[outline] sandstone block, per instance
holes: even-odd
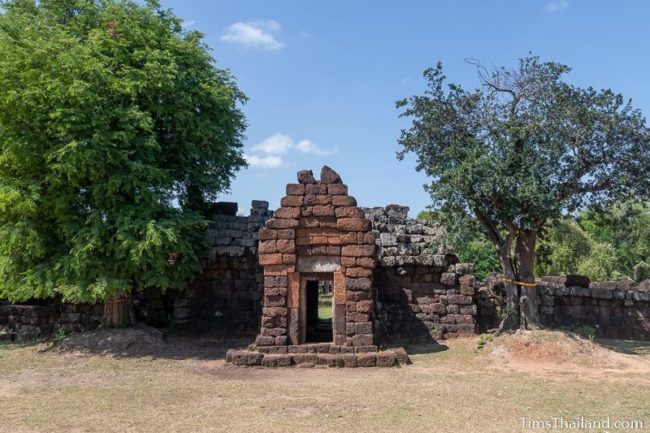
[[[321,217],[335,216],[335,210],[334,206],[330,205],[315,205],[312,209],[312,213],[314,216]]]
[[[299,225],[299,221],[296,219],[279,219],[274,218],[266,221],[266,227],[273,229],[284,229],[297,228]]]
[[[346,290],[346,300],[348,301],[352,301],[356,302],[365,300],[369,300],[371,299],[371,295],[370,291],[366,290],[360,291]]]
[[[357,334],[351,337],[353,346],[369,346],[373,345],[374,341],[373,335],[371,334]]]
[[[287,308],[283,307],[264,307],[263,310],[263,314],[264,316],[273,317],[278,317],[282,316],[286,317],[288,311]]]
[[[286,191],[287,195],[296,195],[300,196],[305,194],[305,185],[303,184],[288,184],[286,188]]]
[[[364,213],[358,207],[354,206],[342,206],[335,208],[335,213],[337,218],[365,218]]]
[[[286,196],[281,199],[280,203],[282,207],[299,207],[303,204],[303,200],[302,197],[298,196],[290,195],[291,196]],[[274,215],[277,216],[277,213]]]
[[[321,184],[313,184],[309,185],[305,185],[305,193],[308,194],[318,195],[323,194],[327,194],[327,185]]]
[[[268,240],[277,239],[278,234],[277,230],[265,228],[263,228],[259,230],[258,235],[260,240]]]
[[[332,204],[335,206],[356,206],[357,202],[355,198],[350,196],[344,195],[332,195]],[[327,189],[331,189],[331,186],[330,188]]]
[[[342,354],[341,356],[343,363],[343,367],[350,368],[356,368],[357,366],[357,355],[353,354]]]
[[[302,170],[297,173],[297,179],[300,184],[312,184],[316,183],[315,178],[314,180],[313,172],[310,170]]]
[[[377,354],[373,353],[361,353],[356,355],[357,361],[357,366],[360,367],[374,367],[376,366],[377,358]]]
[[[370,268],[374,268],[375,264],[375,259],[372,257],[358,257],[356,260],[356,265],[361,267]]]
[[[341,252],[342,256],[361,257],[370,257],[374,256],[375,250],[375,245],[344,245]]]
[[[354,324],[355,332],[355,334],[372,334],[373,331],[372,322],[358,322]]]
[[[396,358],[394,353],[390,351],[385,352],[380,352],[376,354],[376,367],[391,367],[395,366],[396,362]]]
[[[299,207],[282,207],[277,209],[274,214],[274,218],[285,219],[295,219],[299,218],[301,214]]]
[[[400,347],[400,348],[391,349],[397,361],[400,365],[408,365],[412,363],[405,349]]]
[[[265,295],[264,298],[264,306],[269,307],[285,307],[287,306],[286,301],[286,296],[271,296]]]
[[[326,165],[321,168],[320,182],[323,184],[341,184],[342,182],[340,175],[335,171]]]
[[[372,275],[372,271],[366,268],[360,267],[351,267],[346,269],[345,273],[347,277],[357,277],[370,278]]]
[[[346,185],[342,184],[328,184],[327,187],[328,193],[331,195],[347,195],[348,193],[348,188]]]
[[[348,232],[350,233],[345,233],[340,235],[341,243],[343,245],[356,245],[358,242],[357,233],[355,232]]]
[[[294,253],[295,251],[295,244],[294,240],[284,239],[280,239],[276,241],[276,250],[281,253]]]
[[[362,313],[369,314],[372,310],[372,301],[368,300],[363,300],[365,301],[360,301],[356,302],[356,311],[360,313]]]
[[[259,346],[270,346],[274,345],[275,341],[274,337],[270,336],[258,335],[255,340],[255,344]]]
[[[265,255],[270,254],[277,253],[276,242],[276,240],[263,240],[259,242],[258,251],[260,255]]]
[[[347,312],[346,315],[346,319],[348,323],[353,322],[366,322],[370,320],[370,315],[366,313],[361,313],[354,311],[352,312]]]
[[[345,231],[368,231],[370,228],[370,221],[366,219],[362,218],[340,218],[337,222],[337,229]]]
[[[345,277],[345,285],[347,289],[352,290],[369,290],[372,286],[372,281],[368,278],[353,278]]]
[[[273,254],[260,254],[259,257],[259,264],[263,266],[270,265],[278,265],[283,263],[282,258],[282,254],[280,253],[275,253]]]
[[[295,230],[291,229],[280,229],[282,230],[277,230],[277,239],[294,239],[295,237]]]
[[[445,272],[441,274],[440,278],[440,282],[445,285],[448,286],[455,286],[457,282],[457,275],[454,273]]]

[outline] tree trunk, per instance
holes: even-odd
[[[119,297],[112,297],[107,299],[104,304],[103,325],[105,327],[126,327],[133,324],[134,320],[130,296],[126,295]]]
[[[518,280],[524,283],[534,284],[534,274],[535,252],[537,233],[531,230],[523,230],[517,237],[515,248],[515,254],[517,262]],[[542,327],[539,311],[540,303],[540,299],[537,287],[522,284],[519,302],[519,307],[520,325],[521,329],[529,329],[534,330],[543,328]]]
[[[502,331],[506,329],[513,329],[519,326],[518,315],[519,317],[519,289],[517,285],[508,280],[516,280],[516,275],[510,254],[510,243],[506,243],[499,247],[499,258],[506,281],[504,281],[504,286],[506,297],[506,310],[499,326],[499,331]]]

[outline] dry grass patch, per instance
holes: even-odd
[[[10,345],[0,346],[0,431],[15,432],[157,432],[351,432],[490,432],[521,431],[521,417],[610,417],[624,419],[642,419],[650,426],[650,386],[642,379],[650,375],[649,353],[629,354],[601,349],[645,365],[646,371],[624,369],[615,377],[605,373],[598,382],[584,375],[587,370],[602,370],[595,361],[593,367],[576,362],[576,369],[558,375],[552,372],[518,368],[515,336],[508,336],[489,344],[481,351],[476,350],[476,338],[446,341],[447,350],[434,352],[435,346],[412,347],[414,365],[405,368],[383,369],[244,369],[225,365],[222,359],[205,356],[205,352],[179,348],[180,357],[170,352],[158,356],[124,357],[43,351],[44,345],[21,347]],[[495,354],[498,347],[507,347],[511,354],[506,363]],[[601,356],[603,352],[586,352],[585,358]],[[224,348],[212,348],[216,354]]]

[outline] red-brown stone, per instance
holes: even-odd
[[[366,231],[370,229],[370,221],[366,219],[362,218],[340,218],[337,222],[337,228],[344,231]]]
[[[288,184],[286,188],[286,194],[289,195],[297,195],[299,196],[304,195],[305,191],[305,185],[303,184]]]
[[[282,229],[297,228],[299,225],[299,221],[296,219],[288,219],[274,218],[266,221],[266,227],[274,229]]]

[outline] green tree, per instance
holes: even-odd
[[[650,207],[646,204],[617,203],[600,212],[592,211],[584,211],[578,219],[580,226],[591,235],[595,241],[603,243],[611,243],[614,248],[614,253],[613,257],[615,274],[631,278],[641,278],[642,274],[635,275],[635,267],[639,269],[643,268],[643,263],[650,261]]]
[[[206,223],[202,211],[206,203],[229,186],[234,173],[246,164],[241,153],[245,120],[239,106],[245,99],[228,72],[217,68],[200,32],[183,30],[181,19],[152,0],[142,4],[125,0],[13,0],[2,2],[0,27],[0,297],[16,301],[60,295],[69,301],[97,301],[115,299],[141,287],[182,287],[199,267],[199,259],[205,248],[203,233]]]
[[[516,69],[487,68],[475,61],[481,85],[473,90],[466,90],[458,84],[446,85],[441,63],[423,72],[428,85],[424,94],[397,101],[402,116],[412,119],[411,127],[402,131],[399,142],[403,147],[397,157],[413,152],[417,157],[417,170],[422,170],[433,179],[428,188],[435,208],[449,214],[459,214],[479,221],[485,234],[497,250],[502,269],[507,279],[531,284],[534,280],[535,252],[538,234],[548,222],[587,206],[597,206],[624,199],[638,200],[650,197],[650,176],[639,176],[650,168],[650,134],[643,115],[620,95],[611,91],[577,87],[562,80],[570,67],[552,62],[542,62],[536,57],[531,56],[520,60]],[[539,299],[536,287],[506,282],[507,307],[521,320],[513,320],[501,326],[541,327],[538,311]]]
[[[595,240],[574,218],[564,218],[548,227],[537,246],[537,254],[536,271],[538,275],[557,275],[576,274],[585,275],[595,281],[602,281],[610,278],[614,273],[616,266],[616,249],[611,243]]]

